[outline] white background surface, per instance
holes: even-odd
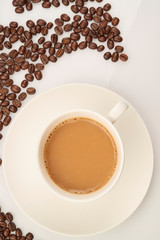
[[[160,236],[160,230],[159,226],[160,220],[160,196],[159,192],[160,186],[160,152],[159,148],[160,136],[160,129],[159,125],[160,113],[160,62],[159,58],[160,54],[160,50],[159,46],[160,40],[160,16],[159,12],[160,8],[160,0],[142,0],[129,1],[125,0],[116,1],[112,0],[112,5],[111,15],[119,16],[121,20],[119,27],[124,38],[123,44],[126,52],[129,56],[129,61],[125,63],[120,62],[115,63],[103,61],[102,53],[95,52],[88,49],[83,51],[78,51],[70,55],[66,55],[55,64],[49,64],[44,71],[44,79],[40,82],[34,82],[30,85],[37,86],[37,94],[57,85],[74,82],[82,82],[96,84],[110,89],[121,95],[133,105],[138,111],[145,122],[150,133],[153,144],[155,159],[155,164],[152,182],[149,190],[143,202],[134,214],[126,221],[111,231],[92,237],[84,237],[85,240],[93,239],[98,240],[108,239],[113,240],[135,240],[159,240]],[[51,233],[41,228],[36,224],[30,221],[19,209],[13,200],[12,200],[4,182],[2,168],[0,168],[0,205],[4,211],[11,211],[14,215],[17,226],[21,227],[24,232],[30,231],[34,233],[36,239],[45,240],[57,239],[62,240],[77,239],[62,236]],[[39,18],[44,18],[49,21],[53,21],[57,17],[63,12],[70,13],[69,7],[65,7],[57,9],[52,8],[44,10],[39,6],[36,6],[33,11],[20,15],[15,14],[11,4],[11,0],[1,0],[1,10],[0,23],[6,25],[12,20],[16,20],[22,25],[28,18],[35,20]],[[13,75],[13,79],[17,82],[24,79],[24,73]],[[3,145],[0,146],[0,152],[1,154]],[[97,5],[102,5],[107,2],[103,0],[103,3]],[[27,102],[33,97],[28,97]]]

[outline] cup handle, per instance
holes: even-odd
[[[128,108],[129,107],[128,104],[122,101],[120,102],[119,102],[112,108],[108,114],[107,119],[112,123],[116,122],[118,119]]]

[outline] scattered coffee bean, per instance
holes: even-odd
[[[15,93],[19,93],[21,90],[21,88],[20,87],[16,85],[12,85],[11,87],[11,91]]]
[[[70,36],[71,39],[75,41],[78,41],[80,39],[80,35],[77,33],[71,33]]]
[[[119,53],[123,52],[124,48],[121,46],[116,46],[115,49],[115,51]]]
[[[57,25],[54,29],[54,32],[55,30],[56,34],[61,35],[63,34],[63,30],[62,27],[58,26]]]
[[[25,74],[25,77],[27,81],[32,82],[34,80],[34,76],[31,74]]]
[[[28,20],[26,23],[27,27],[30,28],[35,27],[35,23],[31,20]]]
[[[44,37],[40,37],[38,40],[39,45],[40,44],[44,43],[45,39]]]
[[[67,32],[71,31],[72,29],[72,25],[71,24],[68,24],[64,25],[64,31]]]
[[[79,7],[75,5],[72,5],[71,8],[72,12],[77,13],[79,12]]]
[[[8,126],[11,121],[11,117],[10,116],[6,116],[3,121],[3,125],[6,126]]]
[[[14,222],[9,222],[8,227],[11,232],[16,230],[16,226]],[[12,100],[15,101],[17,100]],[[18,99],[17,101],[19,102]]]
[[[56,57],[59,58],[64,54],[64,50],[61,48],[59,49],[58,49],[56,53]]]
[[[27,95],[25,92],[23,92],[18,96],[18,100],[22,101],[26,99]]]
[[[8,101],[9,100],[12,100],[16,98],[16,94],[14,93],[9,93],[7,96]]]
[[[30,88],[26,88],[28,89],[26,90],[29,95],[32,95],[36,93],[36,89],[32,87],[28,87]]]
[[[17,112],[17,108],[13,105],[10,105],[9,108],[10,112],[16,113]]]
[[[70,45],[65,45],[63,49],[64,49],[64,53],[65,51],[68,55],[69,54],[72,52],[72,49]]]
[[[120,57],[121,60],[125,62],[126,61],[128,60],[128,56],[125,54],[121,54]]]
[[[53,27],[53,23],[52,22],[48,22],[47,27],[47,29],[51,29]]]
[[[106,52],[103,57],[104,57],[105,60],[109,60],[111,57],[111,53],[110,52]]]
[[[53,6],[58,7],[60,6],[60,2],[57,0],[52,0],[52,2]]]
[[[104,45],[100,45],[97,47],[97,51],[100,52],[104,50],[105,49]]]
[[[106,4],[105,4],[103,8],[105,11],[109,11],[111,9],[111,5],[108,3]]]
[[[21,83],[21,87],[24,88],[26,88],[28,85],[28,81],[27,80],[23,80]]]
[[[14,99],[12,102],[12,103],[16,108],[20,108],[21,107],[21,103],[18,99]],[[12,227],[12,226],[11,225],[11,227]],[[14,230],[13,229],[13,231],[14,231]]]
[[[81,16],[80,15],[76,15],[73,17],[74,21],[80,21],[81,20]]]
[[[119,23],[119,19],[116,17],[115,16],[112,20],[112,25],[117,26]]]
[[[40,58],[43,64],[47,64],[49,60],[48,59],[47,55],[43,54],[40,56]]]
[[[89,44],[89,48],[95,50],[93,49],[97,49],[97,44],[93,42],[90,42]]]
[[[108,40],[107,43],[107,45],[109,49],[113,49],[114,47],[114,41],[112,40]]]
[[[34,238],[33,234],[29,232],[29,233],[26,234],[26,236],[27,240],[32,240]]]
[[[0,167],[2,164],[2,159],[0,159]],[[0,138],[1,140],[2,136],[0,133]]]
[[[114,36],[113,39],[115,42],[120,42],[124,39],[120,36]]]
[[[63,26],[64,22],[62,19],[58,18],[55,19],[55,24],[58,26]]]
[[[78,43],[76,41],[72,41],[71,46],[72,50],[75,51],[76,51],[78,47]]]
[[[42,5],[43,8],[50,8],[51,6],[51,2],[47,1],[48,2],[43,2]]]
[[[9,212],[7,212],[6,215],[6,219],[9,223],[13,221],[13,217],[11,213]]]
[[[66,14],[62,14],[61,17],[62,20],[66,22],[70,21],[70,17]]]
[[[119,54],[116,52],[115,51],[112,55],[111,59],[113,62],[117,62],[119,58]]]
[[[51,55],[49,57],[49,61],[54,62],[58,61],[57,60],[57,58],[55,56]]]
[[[42,78],[42,72],[39,70],[38,70],[34,72],[35,77],[37,80],[41,80]]]
[[[86,48],[87,46],[87,42],[85,41],[81,41],[83,42],[80,42],[78,46],[80,50],[81,49],[82,50]]]

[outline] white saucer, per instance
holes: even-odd
[[[109,90],[97,86],[84,84],[73,84],[59,87],[50,90],[36,97],[23,108],[17,116],[10,127],[5,143],[3,154],[3,165],[5,177],[8,187],[13,197],[22,210],[33,220],[47,229],[58,233],[70,235],[87,235],[96,234],[110,229],[116,226],[128,218],[136,209],[142,201],[148,189],[151,180],[153,168],[153,153],[151,141],[147,130],[144,123],[135,109],[131,105],[128,109],[115,124],[115,125],[121,136],[124,145],[125,155],[125,163],[123,172],[118,182],[111,192],[101,199],[86,203],[71,203],[56,197],[41,183],[41,179],[35,168],[35,161],[33,152],[37,145],[38,140],[41,135],[39,128],[40,124],[42,132],[48,124],[48,120],[51,122],[55,114],[59,114],[76,108],[93,110],[105,116],[109,111],[118,101],[122,100],[122,98]]]

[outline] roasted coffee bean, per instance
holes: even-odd
[[[92,37],[89,35],[85,37],[86,42],[90,43],[91,41],[92,43]]]
[[[52,2],[53,6],[58,7],[60,6],[60,2],[57,0],[52,0]]]
[[[41,26],[45,26],[46,25],[46,21],[42,19],[38,19],[40,20],[37,20],[37,25]]]
[[[72,12],[77,13],[79,12],[79,7],[75,5],[72,5],[71,8]]]
[[[9,79],[9,74],[7,73],[2,73],[0,76],[1,81],[2,80],[6,80]]]
[[[32,46],[33,42],[31,39],[29,39],[25,42],[24,46],[27,48],[30,48]]]
[[[115,51],[112,55],[111,59],[113,62],[117,62],[119,58],[119,54],[116,52]]]
[[[51,2],[47,1],[48,2],[43,2],[42,5],[43,8],[50,8],[51,6]]]
[[[79,27],[79,22],[73,21],[72,23],[72,27],[76,28]]]
[[[48,22],[47,27],[47,29],[51,29],[53,27],[53,23],[52,22]]]
[[[91,30],[90,29],[89,35],[93,37],[92,38],[96,39],[98,36],[98,35],[97,31]]]
[[[111,32],[117,35],[121,34],[120,33],[119,29],[115,27],[112,27],[111,30]]]
[[[24,88],[26,88],[28,85],[28,81],[27,80],[23,80],[21,83],[21,87]]]
[[[9,90],[6,88],[2,88],[4,89],[0,89],[0,94],[8,94]]]
[[[82,30],[79,26],[79,28],[75,28],[73,29],[74,33],[78,33],[82,32]]]
[[[43,37],[41,37],[38,39],[38,43],[41,44],[45,42],[45,38]]]
[[[9,37],[9,41],[12,43],[16,43],[14,42],[18,41],[18,35],[16,34],[14,34]]]
[[[60,48],[61,49],[58,49],[56,53],[56,57],[59,58],[64,54],[64,49]]]
[[[29,233],[26,234],[26,236],[27,240],[32,240],[34,238],[33,234],[29,232]]]
[[[49,57],[49,61],[54,62],[58,61],[57,60],[57,58],[55,56],[51,55]]]
[[[74,40],[71,44],[71,47],[73,51],[76,51],[78,47],[78,43],[75,41]]]
[[[110,52],[106,52],[103,57],[104,57],[105,60],[109,60],[111,57],[111,53]]]
[[[105,36],[102,36],[98,37],[98,40],[101,42],[105,42],[106,41],[106,37]]]
[[[3,128],[3,124],[0,120],[0,130],[1,132]],[[1,223],[3,222],[0,222],[0,227],[2,227],[2,224]],[[5,227],[6,226],[3,227],[4,229]]]
[[[72,49],[70,45],[65,45],[64,47],[64,51],[68,54],[70,54],[72,51]]]
[[[22,70],[26,70],[29,66],[29,62],[27,61],[26,61],[21,64],[21,68]]]
[[[111,32],[107,35],[107,39],[113,39],[114,35],[115,34]]]
[[[14,64],[13,69],[14,67],[14,71],[19,72],[21,69],[20,65],[16,64]]]
[[[28,31],[24,31],[24,35],[26,39],[31,39],[32,38],[32,34]]]
[[[19,42],[25,43],[26,40],[24,36],[20,36],[19,40],[21,41]]]
[[[31,48],[31,50],[34,54],[35,53],[37,52],[39,47],[37,43],[34,43]]]
[[[0,106],[5,107],[9,105],[9,101],[7,100],[5,100],[1,102],[0,105]]]
[[[51,36],[51,40],[53,43],[57,43],[58,39],[58,35],[56,34],[52,34]]]
[[[11,121],[11,117],[10,116],[6,116],[3,121],[3,125],[6,126],[8,126]],[[4,232],[5,231],[4,233],[3,231],[3,235],[6,237],[8,237],[10,233],[10,232],[9,228],[5,228]]]
[[[15,62],[16,64],[20,64],[24,62],[25,62],[25,58],[23,57],[16,57]]]
[[[93,19],[96,23],[100,23],[101,21],[101,17],[97,15],[96,14],[93,18]]]
[[[93,49],[97,49],[97,44],[93,42],[90,42],[89,44],[89,48],[95,50]]]
[[[99,28],[105,28],[107,26],[108,22],[107,20],[102,20],[99,25]]]
[[[90,29],[87,27],[83,29],[82,34],[83,36],[87,36],[89,33]]]
[[[34,27],[30,28],[30,32],[32,35],[36,35],[37,33],[36,29],[37,28]]]
[[[43,70],[44,69],[44,65],[41,63],[37,63],[35,66],[36,69],[39,70]]]
[[[54,22],[55,22],[55,24],[59,26],[63,26],[64,22],[62,19],[58,18],[56,18]]]
[[[66,22],[70,21],[70,17],[66,14],[62,14],[61,17],[62,20]]]
[[[41,0],[30,0],[34,3],[38,3],[42,1]]]
[[[39,48],[37,52],[39,52],[37,53],[41,55],[46,53],[46,50],[43,48]]]
[[[3,25],[0,24],[0,33],[3,32]]]
[[[15,105],[10,105],[9,108],[10,112],[16,113],[17,111],[17,107],[13,106]]]
[[[96,31],[97,31],[99,27],[98,24],[94,23],[92,23],[91,26],[92,29]]]
[[[10,93],[7,95],[7,99],[10,100],[14,100],[16,98],[16,94],[14,93]]]
[[[0,222],[0,227],[4,228],[3,229],[3,231],[6,227],[8,225],[4,222]],[[2,162],[1,158],[0,161],[1,162]],[[3,123],[2,126],[3,128]],[[0,125],[1,125],[1,124],[0,123]]]
[[[73,21],[80,21],[81,20],[81,16],[79,15],[74,15],[73,19],[75,20]]]
[[[31,50],[27,49],[24,55],[25,58],[29,59],[30,58],[32,53]]]
[[[22,104],[21,103],[18,99],[14,99],[12,102],[12,103],[16,108],[20,108]],[[8,224],[8,226],[11,231],[15,231],[16,227],[15,223],[11,222],[13,223]]]
[[[0,221],[5,221],[6,219],[6,217],[4,213],[0,211]]]
[[[2,120],[3,116],[3,114],[0,110],[0,120]]]
[[[37,25],[35,27],[37,33],[41,33],[41,26]]]
[[[27,97],[27,94],[24,92],[23,92],[18,96],[18,100],[22,101],[26,99],[25,98]]]
[[[113,40],[116,42],[121,42],[123,39],[121,36],[117,35],[113,37]]]
[[[35,55],[34,53],[31,57],[31,60],[34,62],[38,60],[39,56],[36,52]]]
[[[26,90],[29,95],[32,95],[36,93],[36,89],[32,87],[28,87],[30,88],[26,88],[28,89]]]
[[[112,20],[112,25],[117,26],[119,23],[119,19],[116,17],[115,16]]]
[[[21,88],[20,87],[16,85],[12,85],[11,87],[11,91],[15,93],[19,93],[21,90]]]
[[[24,8],[22,7],[16,7],[15,10],[16,13],[23,13],[24,12]]]
[[[124,48],[121,46],[116,46],[115,49],[115,51],[119,53],[123,52]],[[120,56],[120,58],[121,58],[121,57]]]
[[[62,48],[62,43],[61,42],[57,42],[54,46],[55,49],[59,49]]]
[[[26,9],[27,11],[31,11],[33,8],[33,6],[31,2],[27,2],[26,5]]]
[[[20,46],[19,50],[18,51],[20,55],[24,55],[25,51],[26,51],[26,47],[24,46]]]
[[[15,234],[11,234],[10,233],[9,240],[17,240],[17,238]]]
[[[84,5],[84,1],[82,0],[76,0],[75,3],[78,7],[83,7]]]
[[[10,35],[10,29],[7,25],[6,28],[5,26],[3,30],[4,36],[8,38]]]
[[[9,79],[5,81],[4,84],[5,87],[9,87],[12,86],[13,82],[13,80],[11,79]]]
[[[11,66],[14,65],[14,60],[12,59],[10,59],[6,61],[7,66]]]
[[[12,34],[16,34],[17,33],[17,29],[15,28],[10,28],[10,33]]]
[[[63,38],[62,40],[62,44],[66,45],[70,43],[71,41],[71,39],[67,37],[68,38]]]
[[[0,67],[0,72],[2,73],[4,73],[8,70],[4,67]]]
[[[56,34],[61,35],[63,34],[63,30],[62,27],[58,26],[57,25],[54,29],[54,32],[55,30]]]
[[[6,64],[3,60],[0,60],[0,67],[4,67]]]
[[[26,22],[26,26],[29,28],[35,27],[35,23],[31,20],[29,20]]]
[[[35,70],[35,68],[34,64],[29,64],[28,68],[28,72],[31,74],[33,74]]]
[[[83,42],[80,42],[78,46],[80,50],[81,49],[82,50],[86,48],[87,46],[87,45],[86,41],[81,41]]]
[[[6,99],[6,95],[4,94],[0,94],[0,100],[3,101]]]
[[[29,73],[25,74],[25,78],[27,81],[32,82],[34,80],[34,76],[31,74],[27,74]]]
[[[4,35],[0,35],[0,43],[4,43],[3,42],[5,38],[5,36]]]
[[[17,228],[15,232],[17,237],[21,237],[22,236],[22,232],[20,228]],[[34,0],[32,0],[32,1],[33,1]]]
[[[103,8],[105,11],[109,11],[111,9],[111,5],[108,3],[106,4],[105,4]]]
[[[86,7],[82,7],[81,6],[80,11],[82,14],[87,14],[88,12],[88,8]]]
[[[12,23],[11,21],[9,25],[10,27],[11,28],[17,28],[18,27],[18,23],[14,21],[12,21]]]
[[[82,29],[87,27],[88,25],[88,21],[87,20],[83,20],[80,22],[80,26]]]
[[[39,70],[38,70],[34,72],[35,77],[37,80],[41,80],[42,78],[42,72]]]
[[[107,12],[103,14],[104,19],[105,19],[109,22],[113,21],[112,20],[112,19],[111,15]]]
[[[40,58],[42,62],[44,65],[48,63],[49,60],[48,59],[47,55],[44,54],[40,56]]]
[[[70,5],[69,4],[69,0],[62,0],[62,3],[66,6]]]
[[[107,43],[107,45],[109,49],[113,49],[114,47],[114,41],[112,40],[108,40]]]
[[[1,53],[0,55],[0,59],[4,61],[6,61],[8,58],[8,54],[4,53]]]
[[[96,11],[97,10],[93,7],[89,7],[91,8],[89,10],[92,15],[95,15]]]
[[[80,39],[80,35],[75,33],[71,33],[70,36],[71,39],[77,41]]]
[[[9,223],[13,221],[13,215],[9,212],[7,212],[6,215],[6,219]]]
[[[120,56],[120,60],[124,61],[124,62],[128,60],[128,56],[125,54],[121,54]]]
[[[64,31],[67,32],[71,31],[72,29],[72,25],[71,24],[68,24],[64,25]]]
[[[86,13],[84,17],[85,19],[86,20],[91,21],[93,18],[92,14],[88,13]]]
[[[5,40],[4,45],[7,49],[11,49],[12,48],[12,44],[8,41],[6,41]]]
[[[2,136],[4,135],[0,134],[0,140],[4,137]],[[1,160],[0,162],[0,166],[2,164]]]
[[[102,7],[98,7],[96,11],[97,15],[102,16],[103,14],[103,8]]]
[[[19,26],[17,30],[17,34],[20,35],[22,35],[24,31],[24,27],[23,26]]]
[[[2,113],[6,116],[10,114],[10,112],[8,108],[6,107],[2,107],[1,110]]]
[[[43,48],[46,49],[50,48],[52,45],[51,41],[47,41],[43,43]]]
[[[50,47],[49,49],[49,53],[50,55],[54,55],[55,53],[55,48],[54,47]]]

